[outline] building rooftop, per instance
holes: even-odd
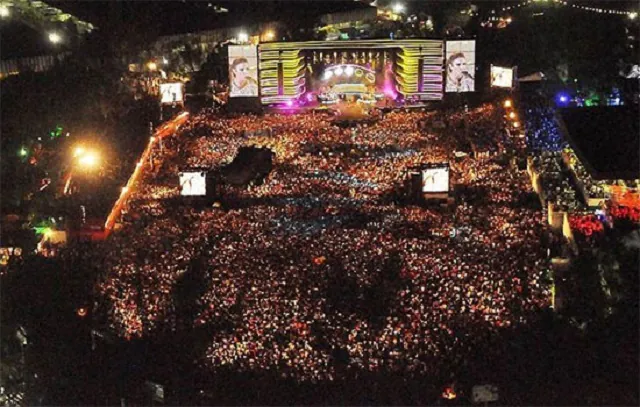
[[[47,40],[45,33],[41,33],[17,19],[12,19],[0,22],[0,38],[2,39],[1,52],[1,58],[4,60],[15,58],[28,57],[52,54],[58,51]]]
[[[640,145],[639,112],[637,106],[615,107],[569,108],[559,109],[558,116],[561,131],[584,165],[594,179],[635,179],[640,178]]]

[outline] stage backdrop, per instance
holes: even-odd
[[[456,41],[446,41],[446,54],[445,63],[446,81],[445,92],[451,93],[460,92],[471,92],[475,91],[475,40],[458,40]]]
[[[252,45],[230,45],[228,51],[229,57],[228,61],[229,65],[230,97],[258,97],[259,93],[258,85],[257,50],[256,46]]]

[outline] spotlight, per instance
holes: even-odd
[[[557,95],[556,99],[558,104],[562,105],[566,105],[569,101],[570,99],[568,95],[564,93],[561,93]]]
[[[62,37],[57,33],[55,32],[51,32],[50,34],[49,32],[48,38],[51,43],[56,44],[60,43],[62,41]]]
[[[248,38],[248,34],[241,32],[238,36],[238,41],[242,43],[244,43],[248,42],[249,36]]]
[[[351,66],[347,66],[344,71],[347,76],[352,76],[354,72],[354,68]]]
[[[324,79],[326,80],[330,79],[333,75],[333,71],[332,70],[328,70],[324,72]]]
[[[511,100],[507,99],[504,103],[504,107],[506,108],[510,108],[512,105],[512,104]]]
[[[335,74],[338,76],[342,75],[343,71],[342,67],[338,67],[337,69],[336,67]]]
[[[96,166],[98,162],[98,158],[96,154],[92,152],[89,152],[79,158],[78,162],[82,167],[87,168],[92,168]]]
[[[85,152],[85,151],[84,147],[80,146],[79,146],[74,149],[74,151],[73,156],[76,157],[83,155]]]
[[[397,3],[395,4],[394,4],[392,8],[394,13],[399,14],[404,12],[405,8],[403,4]]]

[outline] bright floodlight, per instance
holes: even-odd
[[[328,70],[324,72],[324,79],[326,80],[330,79],[333,75],[333,71],[332,70]]]
[[[269,30],[264,35],[265,39],[268,41],[270,41],[274,39],[275,37],[275,35],[273,31]]]
[[[152,61],[148,63],[147,66],[150,71],[155,71],[157,68],[157,64],[154,62]]]
[[[516,116],[515,112],[510,112],[509,114],[509,118],[511,119],[515,119],[516,117]]]
[[[10,12],[8,7],[4,5],[1,5],[0,8],[0,17],[4,18],[9,16]]]
[[[336,67],[335,74],[338,76],[342,75],[343,71],[342,67],[338,67],[337,69]]]
[[[345,73],[348,77],[349,76],[353,75],[354,71],[354,68],[351,66],[347,66],[345,69]]]
[[[19,152],[19,154],[22,158],[23,157],[27,156],[28,152],[24,147],[22,147]]]
[[[247,34],[243,32],[241,33],[239,33],[238,38],[239,42],[245,43],[243,42],[248,42],[248,34]]]
[[[85,151],[84,147],[80,146],[79,146],[74,149],[74,151],[73,156],[76,157],[83,155]]]
[[[633,20],[637,18],[638,14],[637,12],[633,12],[628,15],[630,19],[631,19]]]
[[[504,103],[504,107],[507,108],[511,107],[512,105],[512,104],[511,100],[506,100]]]
[[[404,12],[405,8],[403,4],[397,3],[395,4],[394,4],[392,8],[394,13],[398,14]]]
[[[58,33],[52,32],[53,33],[49,33],[48,38],[51,43],[56,44],[57,44],[61,42],[62,38]]]
[[[80,157],[78,161],[81,166],[85,168],[92,168],[96,166],[98,162],[98,159],[97,155],[93,152],[88,152]]]

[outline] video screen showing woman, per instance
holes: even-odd
[[[258,89],[255,47],[239,47],[231,46],[229,50],[229,68],[230,90],[230,97],[245,96],[258,96]],[[251,53],[254,55],[249,55]]]
[[[474,77],[475,65],[475,43],[472,41],[451,41],[447,43],[446,80],[445,92],[473,92],[475,89]]]

